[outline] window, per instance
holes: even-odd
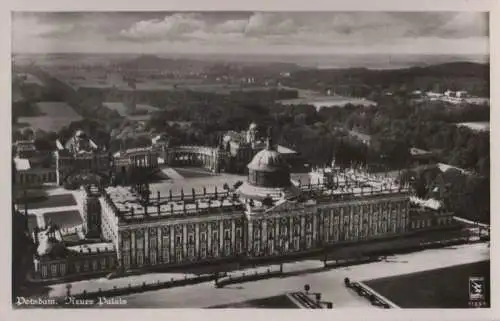
[[[101,259],[101,269],[105,269],[107,268],[106,263],[106,259],[105,257]]]
[[[168,258],[168,254],[170,250],[170,240],[169,236],[163,236],[162,239],[162,248],[163,252],[162,256],[164,257],[167,256]]]
[[[153,238],[150,238],[150,249],[156,249],[157,245],[157,240],[154,236]]]
[[[57,275],[57,264],[51,264],[51,273],[52,277],[56,277]]]
[[[194,247],[189,247],[188,250],[188,256],[190,260],[193,260],[195,258],[195,254]]]
[[[126,239],[124,239],[123,242],[123,249],[126,250],[130,250],[130,240]]]
[[[143,251],[137,251],[136,260],[137,258],[137,263],[140,267],[141,266],[144,264],[144,256]]]
[[[144,247],[144,238],[142,237],[138,237],[136,240],[136,247],[137,249],[141,249],[141,251]]]
[[[201,242],[206,242],[206,232],[202,232],[200,235]]]
[[[150,262],[153,266],[154,265],[157,263],[157,255],[156,250],[150,252]]]
[[[219,256],[219,248],[217,243],[212,243],[212,255],[215,257]]]
[[[225,246],[224,251],[224,255],[227,256],[231,255],[231,247],[229,243],[226,243]]]
[[[183,258],[182,251],[181,249],[177,249],[176,252],[176,261],[177,263],[181,262]]]
[[[229,240],[231,239],[230,230],[225,230],[224,233],[224,238],[225,240]]]
[[[207,256],[207,249],[205,244],[202,244],[200,248],[201,256],[202,259],[205,259]]]
[[[294,230],[294,234],[295,236],[299,236],[300,234],[300,225],[296,224],[298,225],[295,225]]]
[[[66,265],[65,263],[61,263],[60,266],[60,272],[61,276],[65,276],[66,274]]]
[[[295,238],[294,241],[294,248],[296,251],[300,250],[300,242],[298,238]]]
[[[75,272],[78,273],[80,272],[81,268],[80,264],[79,263],[75,263],[74,268],[75,268]],[[42,267],[44,267],[43,265]]]
[[[46,278],[47,276],[47,266],[44,264],[42,264],[41,268],[41,272],[42,278]]]
[[[181,237],[182,236],[178,235],[176,237],[176,243],[174,244],[179,245],[181,244]]]
[[[123,264],[125,268],[129,268],[130,266],[130,256],[128,254],[124,254],[126,255],[123,255]]]

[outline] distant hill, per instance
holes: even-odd
[[[400,90],[402,85],[407,89],[434,90],[438,86],[442,92],[447,89],[456,90],[466,90],[481,96],[489,96],[489,64],[485,64],[469,62],[453,62],[422,67],[414,67],[398,69],[388,69],[378,70],[363,68],[329,69],[310,69],[293,72],[285,84],[292,87],[319,90],[324,90],[328,88],[340,89],[344,87],[351,91],[353,87],[364,88],[370,90],[375,88],[393,91]],[[356,92],[361,96],[368,94],[361,89]]]
[[[117,63],[116,66],[122,69],[131,70],[167,70],[173,72],[177,71],[182,72],[231,72],[256,73],[261,74],[268,71],[271,74],[283,72],[289,72],[304,69],[293,63],[271,62],[259,62],[261,61],[252,62],[246,61],[242,62],[227,60],[208,59],[196,58],[167,58],[146,54],[138,57]]]
[[[186,72],[200,72],[204,70],[209,64],[205,62],[186,59],[170,58],[163,58],[153,55],[141,55],[141,56],[125,61],[116,64],[116,66],[122,69],[129,70],[167,70],[171,72],[181,71]]]

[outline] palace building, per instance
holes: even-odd
[[[140,148],[121,150],[112,155],[105,147],[98,146],[85,132],[78,130],[68,141],[63,144],[58,139],[56,145],[57,149],[55,153],[56,159],[56,164],[57,184],[62,185],[65,183],[73,181],[76,185],[87,184],[102,180],[109,181],[112,177],[116,177],[126,180],[126,177],[132,174],[144,175],[152,173],[158,169],[158,152],[153,146],[145,148]]]
[[[109,174],[111,167],[111,158],[109,152],[103,148],[98,146],[85,132],[78,130],[69,140],[63,143],[59,140],[55,141],[57,149],[55,153],[56,157],[56,164],[57,184],[61,185],[69,179],[75,178],[81,181],[91,181],[84,176],[90,175],[94,176],[95,173],[104,173]]]
[[[85,197],[83,211],[85,233],[92,237],[99,237],[113,248],[115,258],[113,262],[119,270],[131,270],[157,266],[171,266],[245,257],[249,258],[283,256],[314,251],[330,245],[381,240],[436,228],[445,228],[454,224],[450,213],[437,208],[426,209],[412,201],[408,186],[398,184],[392,180],[385,180],[350,171],[337,176],[332,184],[304,184],[291,181],[288,164],[268,139],[266,148],[257,153],[248,165],[248,180],[236,190],[183,191],[179,194],[152,195],[146,185],[130,189],[122,186],[94,188],[86,187],[81,192]],[[74,260],[86,260],[90,252],[84,256],[68,256]],[[109,251],[100,252],[99,260],[108,255]],[[38,262],[48,262],[38,257]]]
[[[82,224],[78,231],[63,231],[52,225],[41,231],[35,231],[34,241],[37,247],[34,275],[42,279],[63,278],[80,274],[99,274],[114,271],[126,271],[230,260],[281,257],[314,252],[331,246],[380,241],[434,230],[455,227],[452,213],[443,209],[439,202],[430,203],[414,197],[409,185],[388,177],[379,177],[357,170],[341,170],[332,167],[311,172],[309,181],[305,183],[291,179],[291,166],[269,136],[263,148],[254,155],[247,165],[247,180],[236,189],[220,188],[182,190],[178,193],[151,192],[148,183],[142,182],[130,187],[99,184],[86,184],[80,191]],[[87,137],[78,132],[70,143],[65,144],[58,159],[58,177],[63,177],[73,170],[97,167],[114,171],[121,167],[158,167],[156,148],[132,151],[115,156],[111,163],[105,151],[97,149]],[[213,149],[197,149],[198,159],[190,152],[177,149],[175,153],[176,160],[218,166]],[[79,235],[76,243],[66,236],[72,233]]]

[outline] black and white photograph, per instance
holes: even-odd
[[[149,309],[153,308],[236,309],[353,309],[442,309],[491,309],[490,237],[490,13],[481,11],[11,11],[11,87],[11,207],[11,229],[12,309]]]

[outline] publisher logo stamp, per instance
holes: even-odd
[[[485,286],[486,286],[484,277],[469,277],[469,307],[478,308],[485,307],[487,306],[485,294],[486,290]]]
[[[475,301],[484,300],[485,296],[484,294],[485,292],[485,288],[484,277],[470,277],[469,280],[469,298],[471,301]]]

